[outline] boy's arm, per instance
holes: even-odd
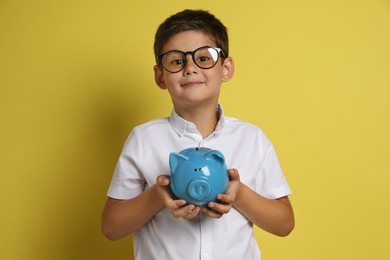
[[[116,240],[125,237],[140,228],[148,222],[160,211],[165,207],[169,209],[174,217],[188,219],[195,217],[199,212],[200,208],[191,204],[184,206],[187,202],[183,200],[174,200],[171,196],[169,188],[169,180],[167,176],[162,175],[157,178],[157,183],[146,190],[135,198],[123,200],[108,198],[103,211],[102,222],[102,232],[109,240]]]
[[[114,199],[109,197],[106,202],[103,212],[102,221],[102,233],[110,240],[117,240],[130,234],[144,225],[156,214],[164,207],[163,201],[157,199],[156,188],[154,185],[135,198],[127,200],[122,200]]]
[[[212,217],[220,217],[224,214],[229,212],[231,206],[236,209],[249,219],[252,223],[266,231],[279,236],[287,236],[293,229],[295,224],[293,210],[288,197],[284,197],[277,199],[268,199],[258,194],[240,181],[239,175],[236,169],[229,170],[230,180],[230,185],[226,194],[219,194],[218,198],[222,203],[212,203],[208,206],[216,211],[206,211],[206,214]]]
[[[287,196],[277,199],[270,199],[263,197],[255,192],[245,185],[241,183],[240,190],[236,200],[233,205],[238,210],[256,225],[266,231],[279,236],[287,236],[293,229],[295,224],[294,219],[293,209]]]

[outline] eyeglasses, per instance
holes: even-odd
[[[185,66],[187,62],[187,55],[191,55],[194,62],[199,68],[205,69],[209,69],[215,66],[219,59],[220,55],[224,56],[223,51],[219,48],[207,46],[203,46],[193,51],[184,52],[177,50],[172,50],[162,54],[158,57],[158,61],[159,65],[162,65],[165,70],[172,73],[176,73],[182,70]]]

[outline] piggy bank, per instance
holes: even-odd
[[[178,198],[186,200],[187,203],[202,206],[212,201],[216,201],[216,195],[225,193],[227,189],[229,180],[228,171],[225,162],[225,158],[221,152],[207,148],[200,147],[185,149],[178,153],[171,153],[169,157],[169,162],[171,170],[170,181],[170,187],[174,195]]]

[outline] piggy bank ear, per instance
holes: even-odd
[[[169,160],[169,162],[172,174],[176,169],[177,167],[180,162],[187,161],[188,159],[189,158],[179,153],[170,153]]]
[[[214,160],[219,162],[224,163],[225,159],[222,153],[216,150],[213,150],[205,154],[205,157],[208,159]]]

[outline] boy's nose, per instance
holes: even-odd
[[[192,56],[189,54],[187,54],[186,61],[185,66],[184,64],[183,74],[186,75],[195,74],[197,73],[199,68],[198,67],[193,60]]]

